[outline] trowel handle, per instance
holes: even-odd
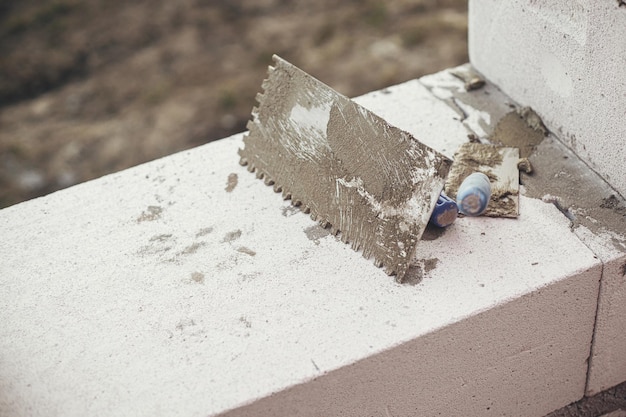
[[[468,216],[478,216],[485,212],[489,203],[491,195],[491,187],[489,178],[483,173],[479,172],[475,172],[466,177],[461,184],[457,192],[457,201],[458,207],[461,213]]]
[[[457,205],[455,201],[451,199],[442,192],[439,197],[433,212],[430,219],[430,223],[442,228],[451,225],[456,219],[459,211]]]

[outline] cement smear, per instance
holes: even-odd
[[[518,217],[519,174],[517,166],[519,155],[516,149],[477,143],[466,143],[461,146],[455,155],[454,161],[446,182],[445,191],[448,196],[454,199],[462,182],[466,177],[475,172],[482,172],[490,179],[492,191],[491,198],[487,209],[483,215],[493,217]]]
[[[284,60],[275,56],[275,67],[270,69],[269,78],[263,83],[264,93],[258,96],[260,106],[253,110],[253,119],[248,125],[250,132],[244,139],[244,148],[240,150],[241,162],[269,184],[275,184],[275,190],[280,191],[304,212],[324,226],[330,226],[330,233],[336,235],[340,231],[340,239],[363,253],[364,258],[372,258],[390,274],[395,274],[401,283],[442,188],[451,163],[449,159],[415,139],[410,134],[390,125],[385,121]]]
[[[465,107],[490,114],[490,125],[482,124],[480,129],[487,133],[485,138],[477,132],[469,132],[470,136],[487,140],[493,144],[520,148],[521,164],[520,182],[524,187],[526,196],[540,199],[553,204],[572,222],[572,228],[583,226],[619,252],[626,252],[626,201],[608,185],[604,179],[586,165],[576,154],[550,133],[537,113],[530,108],[518,106],[492,84],[488,83],[478,91],[467,92],[456,86],[447,86],[445,96],[437,92],[437,82],[446,85],[441,80],[448,82],[442,75],[438,79],[425,81],[426,86],[455,110],[459,102]],[[467,65],[460,68],[466,72],[472,68]]]
[[[526,109],[523,113],[527,117],[521,116],[519,111],[511,111],[499,120],[494,130],[488,138],[493,143],[511,147],[516,147],[520,149],[520,157],[525,158],[529,157],[544,138],[546,133],[539,127],[544,125],[532,110],[525,108]],[[533,124],[528,124],[530,119]]]

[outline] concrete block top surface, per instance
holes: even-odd
[[[598,266],[599,262],[569,228],[569,221],[551,204],[521,196],[519,219],[463,218],[444,231],[427,233],[419,246],[411,275],[413,285],[401,285],[299,211],[237,163],[243,136],[237,135],[0,211],[0,391],[0,415],[24,416],[85,415],[186,416],[216,415],[317,377],[550,285],[554,282]],[[441,137],[440,150],[450,152],[455,142],[466,141],[467,131],[457,123],[439,123],[459,116],[417,82],[412,82],[362,98],[363,105],[376,103],[395,119],[391,121],[432,143]]]

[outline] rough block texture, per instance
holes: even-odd
[[[626,66],[626,6],[623,1],[608,0],[550,1],[519,0],[513,1],[484,0],[471,0],[469,10],[469,51],[471,63],[482,73],[516,101],[535,108],[549,128],[624,196],[626,196],[626,122],[626,78],[623,73]]]
[[[552,183],[539,187],[544,194],[557,197],[577,225],[575,232],[596,254],[604,264],[596,330],[591,358],[587,394],[592,395],[626,380],[626,210],[617,193],[626,196],[626,85],[624,70],[626,66],[626,4],[621,1],[557,1],[553,2],[472,0],[470,4],[469,27],[470,58],[473,65],[515,100],[536,110],[557,137],[604,178],[599,180],[584,169],[574,169],[557,156],[564,152],[556,143],[543,143],[536,152],[535,160],[543,158],[544,166],[551,165],[545,177],[553,177]],[[577,191],[563,197],[563,190],[569,189]],[[614,189],[607,187],[603,180],[607,181]]]
[[[583,227],[579,227],[575,232],[596,254],[604,262],[603,275],[598,302],[598,307],[587,388],[586,395],[595,395],[626,380],[626,245],[618,238],[624,238],[608,232],[598,235]]]
[[[398,284],[293,207],[238,164],[237,149],[243,144],[239,135],[0,211],[0,323],[0,415],[24,416],[135,415],[139,416],[274,415],[414,416],[419,414],[540,416],[583,397],[602,264],[569,228],[569,222],[552,204],[521,196],[519,219],[462,218],[443,233],[431,233],[420,244],[410,273],[415,286]],[[462,143],[468,133],[455,111],[416,81],[361,99],[362,104],[376,100],[385,110],[380,116],[408,114],[396,124],[423,139]],[[416,116],[427,105],[433,119]]]
[[[582,396],[600,269],[599,261],[567,229],[567,222],[556,209],[537,200],[524,200],[525,214],[519,221],[464,218],[439,238],[420,245],[420,258],[428,260],[419,286],[401,286],[293,208],[237,164],[238,136],[5,210],[2,214],[2,300],[11,300],[1,313],[2,412],[14,415],[103,415],[131,413],[137,415],[213,415],[296,385],[306,384],[245,410],[277,406],[291,416],[294,407],[306,416],[323,412],[356,415],[394,410],[394,415],[412,415],[411,410],[439,410],[445,414],[492,409],[495,415],[539,416]],[[507,259],[495,269],[492,262]]]
[[[533,168],[532,174],[520,174],[525,195],[542,199],[555,205],[571,222],[572,231],[591,249],[604,265],[589,372],[587,395],[593,395],[626,380],[626,301],[626,287],[624,283],[626,271],[626,203],[604,179],[592,170],[551,133],[529,147],[526,141],[535,133],[526,126],[526,130],[519,131],[515,140],[522,149],[528,149],[530,164]],[[500,141],[507,132],[507,125],[511,120],[520,122],[519,106],[490,83],[480,90],[467,92],[462,83],[452,72],[468,71],[467,66],[423,77],[420,81],[430,88],[435,95],[462,113],[464,126],[478,135]]]

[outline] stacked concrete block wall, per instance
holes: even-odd
[[[588,195],[579,195],[578,201],[561,202],[574,218],[577,214],[582,226],[577,222],[575,231],[604,263],[604,269],[587,392],[594,394],[626,380],[626,246],[623,240],[624,210],[605,216],[592,214],[592,205],[608,208],[626,194],[626,31],[626,3],[619,0],[538,1],[534,0],[505,1],[491,0],[471,0],[469,10],[469,52],[472,65],[513,99],[523,105],[532,107],[556,136],[611,186],[600,184]],[[565,171],[554,168],[556,185]],[[581,184],[587,182],[587,175],[574,179]],[[588,202],[586,209],[580,209],[581,199]],[[555,168],[561,161],[554,160]]]
[[[472,64],[487,77],[515,100],[532,105],[553,132],[614,187],[622,196],[626,196],[626,78],[624,71],[626,64],[626,3],[616,0],[558,0],[554,1],[536,0],[471,0],[469,8],[469,53]]]

